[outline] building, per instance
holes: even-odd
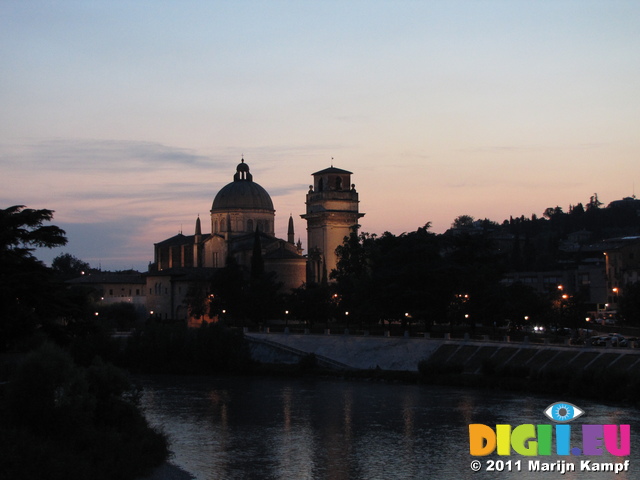
[[[359,212],[359,203],[358,194],[350,178],[351,172],[332,167],[313,173],[314,184],[310,186],[306,198],[306,214],[300,216],[307,221],[308,247],[308,281],[321,282],[337,265],[336,249],[350,233],[353,228],[357,228],[359,220],[364,214]]]
[[[95,293],[97,301],[102,305],[109,305],[117,303],[129,303],[134,305],[141,316],[145,314],[147,302],[146,291],[146,280],[143,274],[135,271],[119,272],[103,272],[99,271],[86,274],[66,282],[69,286],[86,287],[91,288]]]
[[[189,315],[185,308],[185,298],[190,285],[206,282],[217,269],[224,268],[231,257],[242,268],[249,271],[255,247],[260,248],[266,272],[275,272],[276,281],[283,283],[283,292],[302,286],[306,279],[306,259],[302,254],[302,242],[294,243],[295,237],[293,219],[289,218],[287,240],[276,238],[275,233],[275,210],[270,196],[264,188],[254,181],[248,165],[242,158],[230,183],[226,185],[215,195],[210,212],[211,233],[203,235],[201,219],[197,217],[193,235],[178,234],[154,245],[154,261],[150,266],[147,276],[148,306],[154,317],[180,319],[187,319]]]
[[[640,282],[640,236],[631,236],[607,240],[603,244],[603,249],[606,259],[606,268],[608,299],[608,303],[617,311],[619,297],[624,294],[624,289],[627,285]]]
[[[314,184],[307,195],[307,213],[301,217],[307,221],[309,255],[304,256],[300,239],[295,244],[294,218],[289,216],[286,240],[275,237],[275,211],[271,197],[263,187],[254,181],[248,165],[242,158],[230,183],[226,185],[215,195],[210,212],[211,233],[203,234],[201,218],[196,219],[193,235],[180,234],[154,244],[154,260],[147,274],[147,308],[157,318],[190,319],[185,307],[185,298],[190,286],[206,283],[216,270],[224,267],[232,256],[240,267],[249,271],[256,246],[261,251],[265,271],[275,273],[277,282],[283,283],[282,292],[287,293],[309,281],[322,281],[323,273],[335,268],[337,261],[335,251],[363,215],[358,212],[358,195],[350,181],[351,172],[333,167],[314,173]]]
[[[202,233],[202,219],[196,217],[193,235],[178,234],[154,244],[154,260],[145,274],[136,273],[135,278],[116,274],[106,274],[91,279],[81,278],[71,282],[80,284],[95,283],[106,302],[134,302],[146,318],[186,321],[190,325],[197,325],[202,320],[215,320],[205,315],[194,319],[187,306],[189,298],[209,295],[209,286],[216,271],[225,267],[231,258],[246,272],[251,271],[252,259],[257,248],[261,253],[265,272],[274,273],[276,282],[282,283],[282,293],[288,293],[308,282],[320,282],[336,267],[337,259],[335,251],[363,215],[358,212],[358,195],[350,180],[351,172],[331,167],[313,174],[314,182],[306,196],[307,211],[301,217],[307,221],[309,255],[304,256],[301,240],[296,242],[293,217],[288,218],[287,240],[275,237],[275,211],[271,197],[265,189],[254,181],[248,165],[242,158],[230,183],[226,185],[215,195],[210,211],[210,233]]]
[[[149,271],[161,271],[173,268],[223,268],[226,264],[229,256],[233,256],[239,265],[249,268],[257,231],[265,261],[275,273],[282,273],[280,280],[284,282],[287,289],[299,287],[305,280],[305,264],[300,243],[293,244],[294,235],[292,219],[290,219],[288,240],[275,238],[275,211],[271,198],[265,189],[254,181],[248,165],[242,160],[238,165],[232,182],[223,187],[215,196],[210,212],[211,234],[203,234],[200,217],[196,219],[193,236],[180,234],[155,244],[154,249],[154,262]],[[297,268],[299,272],[293,272]]]

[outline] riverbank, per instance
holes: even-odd
[[[508,342],[394,337],[388,338],[342,335],[246,334],[253,360],[263,364],[256,371],[281,375],[312,371],[349,378],[362,378],[386,381],[398,381],[462,387],[498,389],[531,393],[547,393],[637,405],[640,397],[640,349],[614,348]]]

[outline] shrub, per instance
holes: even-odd
[[[77,366],[70,355],[59,347],[47,343],[26,357],[10,379],[0,405],[2,420],[0,424],[0,471],[6,478],[37,479],[41,478],[70,480],[91,478],[97,480],[114,478],[131,479],[141,476],[166,459],[168,452],[167,440],[164,435],[150,428],[137,406],[137,394],[122,371],[98,359],[88,368]]]

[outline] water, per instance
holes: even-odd
[[[173,377],[143,377],[139,379],[145,390],[143,404],[149,421],[169,434],[174,455],[171,461],[198,479],[348,480],[437,479],[572,479],[591,480],[640,478],[640,412],[586,401],[572,401],[587,413],[573,424],[576,430],[579,424],[631,424],[631,457],[619,458],[606,454],[601,457],[533,457],[543,462],[554,462],[559,459],[575,465],[579,471],[580,460],[587,458],[599,462],[630,461],[630,471],[617,474],[610,472],[528,472],[528,458],[518,455],[504,456],[472,457],[469,453],[468,425],[472,423],[497,424],[551,423],[541,412],[550,404],[567,398],[532,396],[428,386],[379,384],[374,382],[321,379],[288,379],[253,377]],[[512,460],[512,471],[486,472],[487,460]],[[483,462],[483,471],[473,473],[469,464],[477,458]],[[513,462],[521,460],[519,473]]]

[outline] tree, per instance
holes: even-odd
[[[22,205],[17,205],[4,209],[0,209],[0,258],[5,262],[12,257],[21,259],[32,256],[31,252],[37,247],[52,248],[65,245],[67,241],[64,230],[56,226],[44,226],[43,223],[49,221],[53,218],[53,211],[44,209],[37,210],[29,209]]]
[[[594,193],[594,195],[590,197],[590,200],[588,205],[587,206],[587,210],[598,209],[602,206],[602,202],[599,201],[597,193]]]
[[[44,209],[39,210],[29,209],[22,205],[0,209],[0,338],[5,339],[0,346],[0,350],[9,348],[19,339],[29,334],[46,320],[54,318],[58,313],[56,306],[58,300],[56,293],[61,288],[53,279],[52,270],[47,267],[32,254],[36,247],[52,248],[65,245],[67,241],[64,231],[58,227],[44,224],[53,218],[53,211]]]
[[[251,277],[255,279],[255,278],[259,278],[263,275],[265,271],[264,266],[264,261],[262,251],[260,236],[260,232],[258,228],[256,228],[254,238],[254,242],[251,260]]]
[[[474,222],[475,220],[473,216],[467,215],[459,215],[454,221],[451,226],[453,228],[470,228],[474,226]]]
[[[83,261],[68,253],[61,254],[54,258],[51,265],[52,269],[64,279],[68,279],[75,278],[89,271],[90,267],[89,263]]]

